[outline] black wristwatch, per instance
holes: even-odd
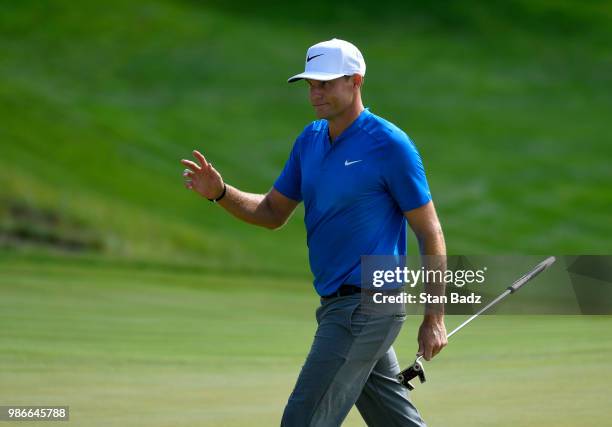
[[[224,187],[222,192],[220,196],[215,199],[207,199],[211,202],[216,203],[220,201],[226,194],[227,188],[226,184],[224,182]]]

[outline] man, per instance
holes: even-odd
[[[369,426],[424,426],[424,422],[408,398],[407,392],[394,377],[401,371],[392,345],[406,316],[402,306],[387,313],[366,313],[362,305],[360,256],[373,254],[402,255],[406,254],[406,221],[416,235],[422,255],[445,255],[445,243],[418,152],[408,137],[397,127],[365,109],[360,97],[366,67],[362,54],[353,44],[334,39],[313,45],[306,53],[305,72],[290,78],[289,82],[305,79],[310,90],[310,101],[319,120],[308,125],[297,139],[283,170],[267,194],[245,193],[225,183],[219,173],[199,151],[193,151],[199,164],[184,159],[186,187],[217,203],[234,216],[249,223],[275,229],[284,225],[300,201],[304,201],[310,265],[314,275],[314,286],[322,300],[317,312],[318,328],[311,349],[283,414],[282,426],[340,426],[354,403]],[[418,333],[419,353],[428,361],[446,345],[446,331],[441,311],[427,310]]]

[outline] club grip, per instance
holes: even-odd
[[[511,293],[515,292],[521,287],[540,273],[550,267],[556,260],[555,256],[551,256],[540,263],[529,272],[520,278],[507,288]]]

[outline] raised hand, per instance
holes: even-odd
[[[180,163],[189,168],[184,170],[183,175],[185,179],[185,187],[198,193],[202,196],[208,199],[216,199],[223,193],[224,187],[224,182],[219,172],[206,159],[199,151],[194,150],[193,154],[198,163],[183,158]]]

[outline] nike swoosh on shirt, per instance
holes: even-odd
[[[345,160],[345,164],[343,165],[348,166],[358,162],[361,162],[362,160],[351,161]]]
[[[325,55],[323,54],[316,54],[318,55],[314,55],[310,57],[307,57],[307,62],[309,62],[313,59],[320,56]]]

